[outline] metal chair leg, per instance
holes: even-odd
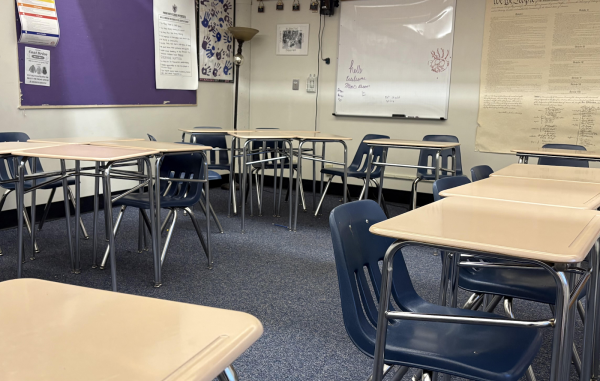
[[[258,212],[258,216],[262,216],[262,194],[259,181],[258,174],[258,170],[254,173],[255,178],[257,198]]]
[[[225,233],[224,232],[223,228],[212,206],[213,205],[209,205],[210,209],[210,213],[212,216],[217,225],[218,228],[221,234]],[[204,200],[199,200],[199,203],[204,213],[205,215],[206,213],[206,207],[203,201]]]
[[[52,202],[57,188],[52,188],[47,202],[44,208],[42,216],[38,224],[38,231],[41,231],[44,224],[48,215],[51,205]]]
[[[315,212],[315,217],[318,216],[319,212],[323,202],[333,178],[333,176],[331,176],[328,181],[323,192],[320,200]]]
[[[83,239],[88,241],[89,237],[86,230],[82,220],[80,217],[79,222],[80,228],[83,235]],[[74,209],[76,208],[75,202],[75,198],[70,187],[68,187],[68,190],[71,203]]]
[[[2,210],[5,203],[5,201],[7,197],[12,191],[13,190],[6,190],[2,196],[2,198],[0,200],[0,211]]]
[[[127,207],[123,205],[117,218],[117,220],[114,226],[113,231],[113,236],[116,238],[124,213]],[[110,243],[107,247],[99,268],[104,269],[110,254]]]
[[[418,184],[421,180],[420,176],[419,178],[418,176],[413,182],[411,190],[411,210],[412,210],[416,209],[417,205],[417,188]]]
[[[173,210],[172,209],[168,212],[167,216],[163,222],[162,226],[161,224],[161,228],[160,232],[161,234],[164,233],[166,227],[168,223],[168,222],[173,214]]]
[[[207,258],[209,262],[208,263],[208,268],[211,269],[213,264],[210,255],[209,251],[203,236],[199,225],[194,215],[189,208],[186,208],[190,217],[190,218],[200,240],[202,246],[205,252]]]
[[[28,231],[31,237],[32,233],[32,228],[30,220],[25,207],[23,210],[24,220]],[[37,244],[37,241],[35,241],[34,244],[34,249],[35,253],[39,253],[41,251],[40,250]]]
[[[220,381],[238,381],[239,379],[237,373],[233,367],[233,365],[231,365],[225,369],[218,377],[217,379]]]
[[[160,263],[161,263],[161,267],[164,262],[165,257],[171,240],[178,214],[177,213],[177,209],[172,209],[173,213],[173,219],[171,224],[168,230],[168,234],[162,251]]]

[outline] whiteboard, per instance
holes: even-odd
[[[341,2],[341,7],[335,116],[359,116],[438,119],[447,119],[449,98],[456,0],[359,0]]]

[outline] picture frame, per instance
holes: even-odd
[[[308,55],[309,31],[309,24],[279,24],[277,26],[276,55],[293,56],[297,56]]]

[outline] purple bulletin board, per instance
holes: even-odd
[[[61,36],[57,47],[39,47],[50,50],[51,62],[50,87],[24,85],[24,58],[25,44],[18,44],[19,68],[22,108],[64,106],[68,107],[97,106],[103,107],[114,106],[195,105],[197,92],[185,90],[156,90],[155,80],[153,16],[153,0],[56,0]]]

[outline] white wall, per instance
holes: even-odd
[[[106,136],[122,136],[146,138],[146,133],[153,134],[157,139],[165,141],[177,141],[182,137],[177,128],[203,125],[218,126],[229,128],[233,127],[233,84],[200,82],[197,99],[197,107],[149,107],[28,110],[24,111],[18,110],[19,88],[17,41],[15,30],[14,1],[0,1],[0,131],[24,131],[32,137]],[[242,71],[240,112],[244,123],[247,119],[248,107],[248,74]],[[237,0],[237,25],[249,25],[250,0]],[[88,178],[82,181],[82,196],[92,194],[92,180]],[[56,161],[43,161],[45,170],[57,168]],[[14,208],[14,198],[10,197],[4,209]],[[38,197],[39,202],[45,201],[46,195],[41,193]],[[249,65],[245,69],[249,72]]]
[[[348,136],[354,139],[349,145],[350,160],[363,136],[368,133],[381,133],[396,138],[420,140],[426,134],[445,134],[456,135],[461,143],[463,168],[467,174],[472,166],[486,164],[498,169],[516,162],[515,156],[475,152],[474,146],[478,108],[479,84],[485,2],[481,0],[458,0],[456,15],[449,115],[448,121],[412,121],[365,118],[333,117],[339,26],[339,7],[334,16],[324,18],[325,26],[322,58],[331,57],[331,65],[321,64],[320,85],[318,107],[318,131]],[[250,127],[277,127],[290,130],[314,129],[315,105],[315,95],[305,92],[306,77],[317,72],[319,15],[310,11],[308,0],[301,0],[301,12],[291,12],[292,0],[284,0],[284,11],[275,11],[275,2],[265,2],[266,13],[258,13],[255,4],[252,10],[252,27],[261,30],[252,42]],[[300,57],[276,56],[275,52],[277,24],[310,23],[309,55]],[[390,150],[389,161],[407,164],[416,164],[418,151]],[[409,189],[410,181],[386,181],[386,187]],[[388,168],[385,172],[403,174],[414,177],[415,170]],[[300,91],[292,91],[292,79],[301,79]],[[336,148],[336,159],[342,159],[341,150]],[[423,185],[420,190],[427,191],[431,185]]]

